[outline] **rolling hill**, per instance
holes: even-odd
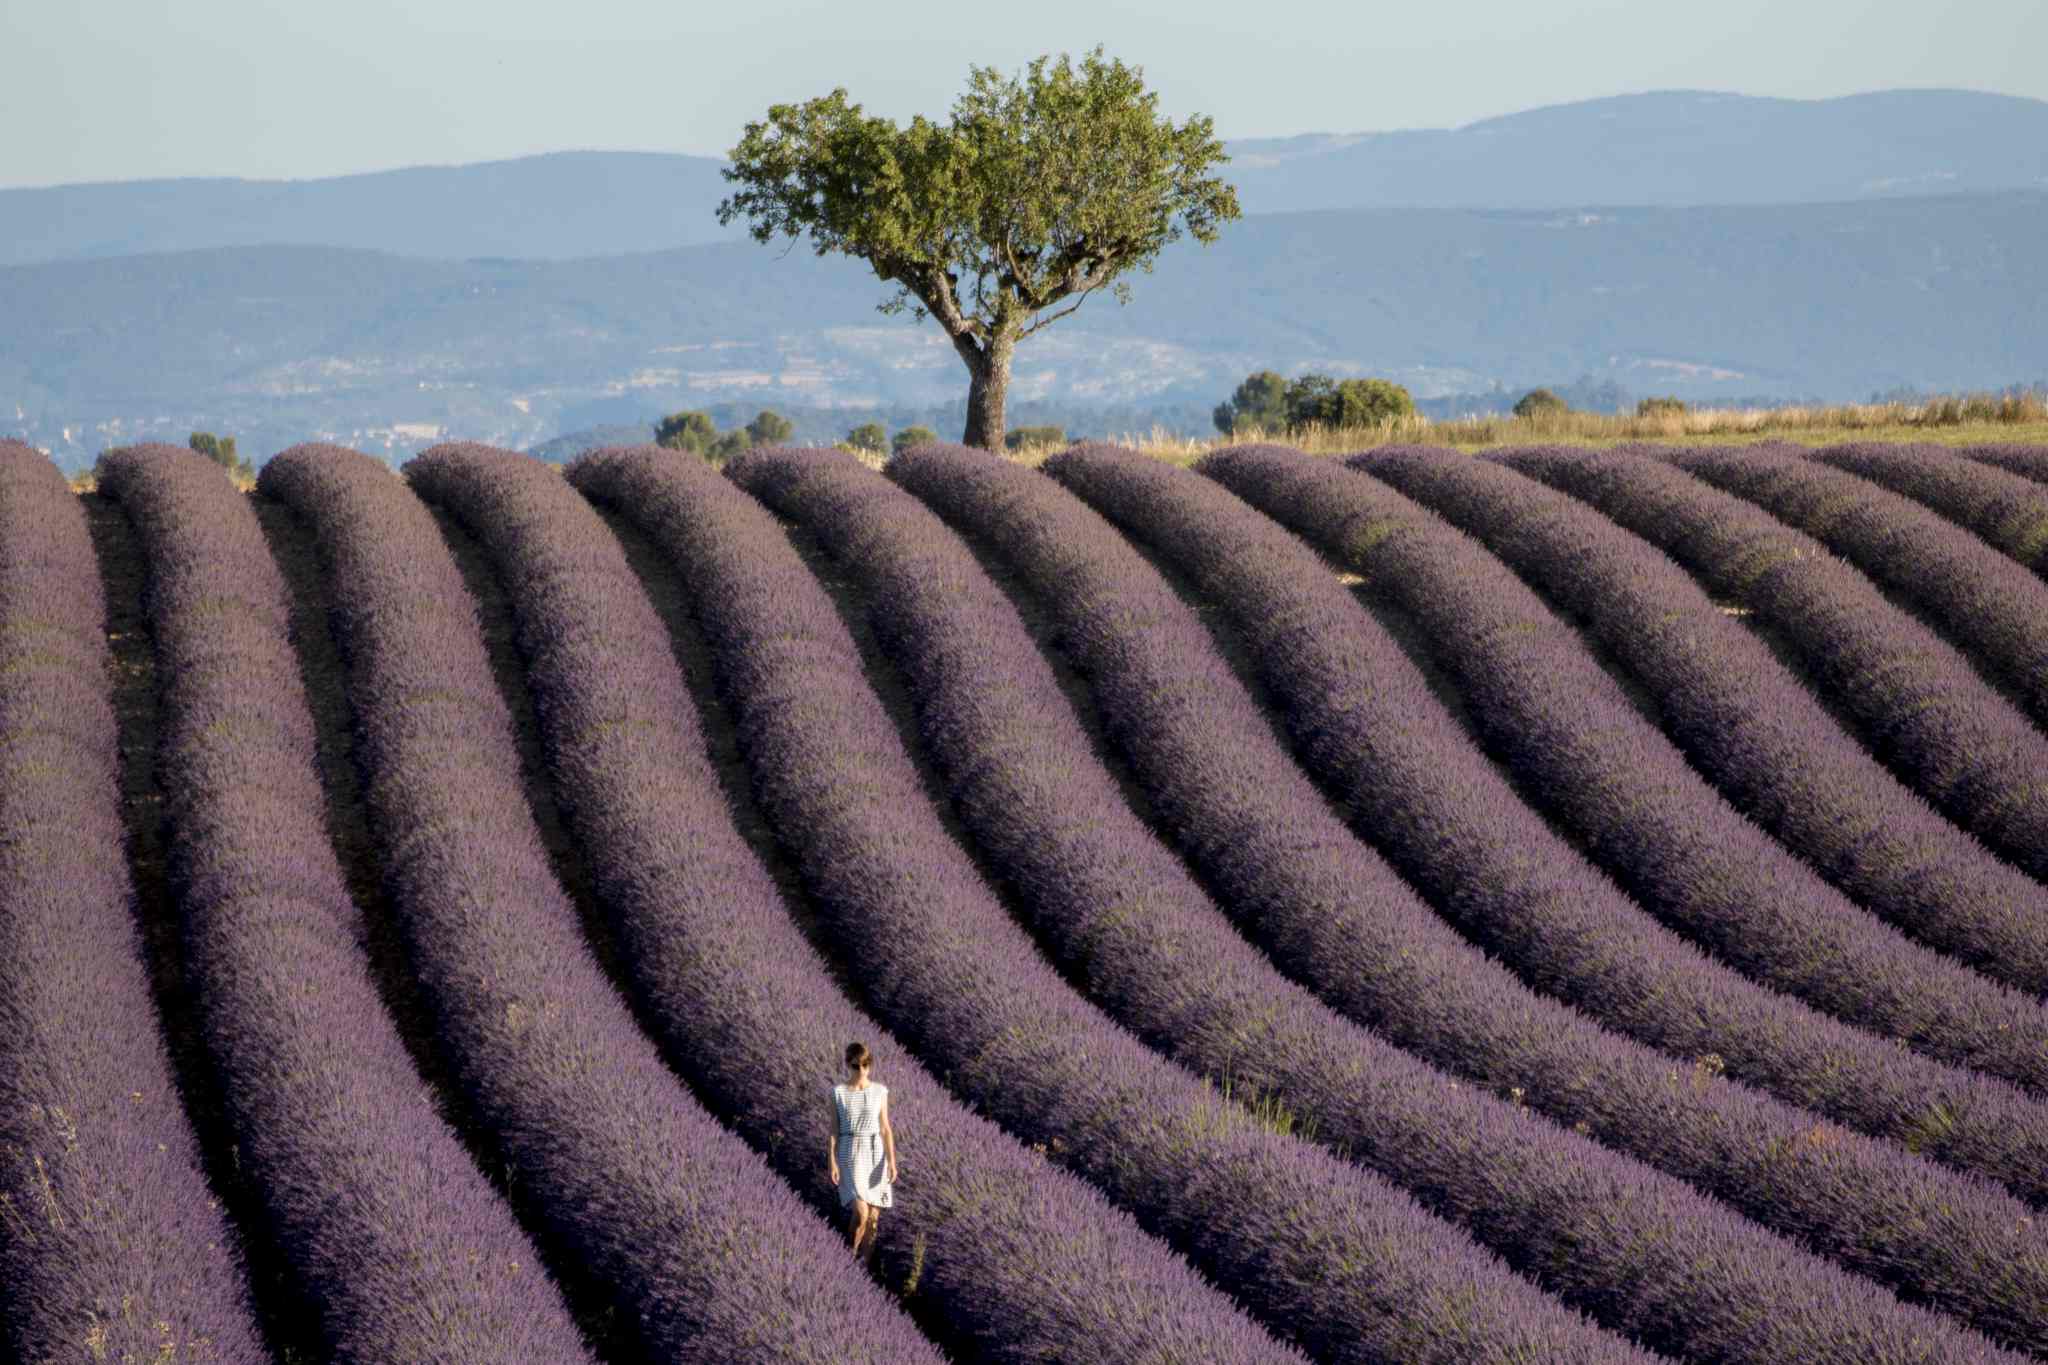
[[[1012,400],[1137,414],[1162,404],[1203,413],[1251,368],[1389,374],[1424,397],[1597,376],[1642,394],[1815,396],[1848,401],[1887,388],[1976,389],[2039,377],[2048,348],[2048,191],[1807,205],[1564,210],[1349,210],[1251,216],[1206,251],[1182,244],[1137,282],[1133,307],[1097,302],[1020,350]],[[568,430],[719,402],[845,409],[952,403],[965,393],[959,364],[934,328],[877,316],[873,276],[851,262],[736,243],[573,261],[437,261],[333,247],[241,247],[0,269],[0,425],[76,466],[116,441],[230,430],[259,456],[317,435],[396,453],[454,434],[522,446]]]
[[[1591,204],[1653,206],[1827,202],[2048,187],[2048,102],[1976,92],[1898,90],[1811,102],[1682,90],[1590,100],[1490,119],[1457,128],[1248,140],[1231,143],[1231,174],[1248,213],[1365,207],[1548,208]],[[716,223],[713,211],[724,190],[715,158],[579,150],[468,166],[420,167],[304,182],[192,179],[0,190],[0,265],[233,246],[303,244],[362,248],[423,257],[555,259],[653,251],[738,237]]]

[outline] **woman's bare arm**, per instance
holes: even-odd
[[[887,1178],[893,1182],[897,1177],[897,1160],[894,1136],[890,1116],[889,1100],[885,1097],[880,1111],[879,1126],[884,1145],[887,1164]]]
[[[832,1109],[832,1117],[828,1129],[828,1174],[830,1182],[837,1187],[840,1181],[840,1174],[837,1158],[838,1132],[838,1107],[835,1099]]]

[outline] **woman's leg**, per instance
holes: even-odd
[[[872,1270],[878,1250],[880,1208],[870,1205],[867,1208],[867,1229],[864,1248],[866,1266]]]
[[[849,1231],[853,1251],[857,1255],[861,1253],[866,1236],[870,1228],[871,1206],[857,1198],[851,1203]]]

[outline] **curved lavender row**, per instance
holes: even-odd
[[[1929,1056],[2048,1091],[2048,1007],[1917,944],[1857,906],[1737,812],[1632,705],[1574,632],[1480,544],[1407,501],[1408,532],[1352,556],[1377,593],[1422,625],[1433,656],[1458,683],[1481,734],[1556,820],[1645,908],[1746,975],[1861,1027],[1905,1041]],[[1396,490],[1427,486],[1439,461],[1429,450],[1390,448],[1348,462]],[[1384,517],[1403,516],[1397,493],[1381,495]]]
[[[1350,835],[1273,739],[1254,703],[1216,661],[1204,624],[1155,576],[1134,571],[1130,549],[1068,528],[1036,576],[1063,585],[1052,611],[1103,705],[1107,727],[1183,846],[1284,967],[1393,1040],[1702,1187],[1758,1219],[2015,1344],[2048,1345],[2048,1236],[2029,1226],[2030,1208],[1996,1187],[1855,1134],[1604,1031],[1561,1003],[1535,994],[1415,901]],[[1458,731],[1414,666],[1302,543],[1216,484],[1128,450],[1081,445],[1047,462],[1046,472],[1176,565],[1238,630],[1304,754],[1349,809],[1434,894],[1464,903],[1455,913],[1534,921],[1548,895],[1639,918],[1639,913],[1527,810]],[[1113,591],[1120,617],[1105,621],[1091,607]],[[1535,1196],[1536,1186],[1520,1179],[1507,1187]]]
[[[1935,633],[1890,605],[1862,574],[1837,560],[1824,546],[1752,505],[1664,461],[1653,447],[1624,448],[1526,471],[1593,507],[1664,551],[1717,595],[1740,602],[1773,628],[1827,697],[1841,708],[1879,759],[1954,821],[2039,880],[2048,880],[2048,786],[2038,775],[2048,769],[2048,742]]]
[[[164,695],[160,763],[186,959],[244,1174],[263,1203],[268,1235],[336,1358],[353,1362],[589,1359],[555,1288],[537,1266],[532,1245],[433,1110],[377,991],[357,939],[359,919],[326,834],[312,720],[289,639],[287,593],[252,510],[211,460],[170,446],[142,446],[102,456],[98,485],[132,520],[148,563],[147,603]]]
[[[2048,1127],[2042,1106],[2009,1084],[1940,1065],[1873,1037],[1736,975],[1645,915],[1513,795],[1459,733],[1431,721],[1442,709],[1423,706],[1404,657],[1326,594],[1310,628],[1275,618],[1267,678],[1286,691],[1304,757],[1350,810],[1353,823],[1387,845],[1399,865],[1461,929],[1539,989],[1565,998],[1616,1030],[1677,1056],[1717,1060],[1735,1077],[1861,1131],[1894,1138],[1954,1165],[1995,1177],[2034,1201],[2048,1204]],[[1266,514],[1342,559],[1437,516],[1339,465],[1279,447],[1242,447],[1212,455],[1197,467]],[[1263,585],[1278,601],[1281,584],[1268,572]],[[1297,559],[1284,570],[1300,579],[1305,569]]]
[[[2048,483],[2048,445],[2013,443],[1994,443],[1963,447],[1959,453],[1970,460],[1993,466],[2037,483]]]
[[[2048,586],[1965,528],[1851,470],[1897,468],[1900,448],[1852,444],[1830,448],[1812,459],[1768,450],[1675,453],[1670,462],[1716,487],[1757,505],[1781,522],[1806,532],[1855,564],[1869,578],[1940,622],[1940,629],[2008,686],[2038,724],[2048,724]],[[2035,775],[2048,771],[2048,735],[2034,733],[2031,746],[2012,757],[2032,764]],[[1939,453],[1908,447],[1905,459],[1925,477]],[[1980,702],[2006,712],[2009,703],[1979,685]],[[1955,464],[1988,478],[1992,472],[1956,459]]]
[[[1663,554],[1585,505],[1515,471],[1584,457],[1580,449],[1552,447],[1510,452],[1496,462],[1464,458],[1407,460],[1396,483],[1408,494],[1467,532],[1574,616],[1649,690],[1673,739],[1739,808],[1846,893],[1902,930],[2018,990],[2048,996],[2048,891],[1937,814],[1854,741],[1755,636],[1718,610],[1698,584]]]
[[[119,805],[117,723],[109,696],[104,597],[81,504],[46,455],[19,442],[0,439],[0,767],[0,1304],[0,1356],[27,1361],[56,1360],[94,1339],[110,1356],[256,1362],[268,1359],[253,1319],[238,1243],[206,1183],[161,1039],[135,921]]]
[[[1414,533],[1367,556],[1389,568],[1385,588],[1428,628],[1438,657],[1463,681],[1483,733],[1546,798],[1554,814],[1580,835],[1641,899],[1750,973],[1856,1023],[1912,1041],[1934,1055],[2038,1088],[2048,1088],[2048,1019],[2041,1006],[1901,939],[1836,894],[1721,801],[1691,770],[1539,600],[1479,547],[1455,531],[1413,519]],[[1349,462],[1403,491],[1428,489],[1446,462],[1426,449],[1387,449]]]
[[[905,676],[922,731],[966,824],[1007,882],[1023,891],[1036,932],[1116,1019],[1191,1068],[1284,1104],[1324,1142],[1407,1187],[1559,1295],[1639,1341],[1689,1357],[1865,1360],[1933,1340],[1966,1357],[1984,1346],[1755,1226],[1687,1186],[1426,1065],[1342,1017],[1284,976],[1239,936],[1180,863],[1135,816],[1100,763],[1017,613],[960,541],[915,499],[846,455],[772,450],[729,463],[727,475],[815,532],[864,585],[878,637]],[[1193,733],[1178,758],[1203,786],[1253,795],[1269,776],[1315,805],[1319,798],[1278,748],[1195,620],[1150,570],[1120,571],[1132,554],[1110,528],[1040,477],[1005,467],[982,486],[1036,483],[1002,514],[1006,541],[1027,521],[1057,553],[1018,555],[1062,584],[1055,611],[1089,622],[1104,601],[1150,628],[1104,630],[1077,651],[1088,664],[1151,655],[1128,670],[1112,662],[1091,675],[1125,725],[1136,710]],[[1255,797],[1238,808],[1248,819],[1197,833],[1251,844],[1293,811]],[[1319,811],[1354,856],[1346,870],[1381,880],[1430,920],[1386,868]],[[984,454],[924,448],[908,459],[907,480],[930,479],[945,461],[992,464]],[[1649,1057],[1652,1089],[1668,1095],[1668,1062]],[[2048,1284],[2033,1338],[2048,1347]],[[2027,1208],[2010,1199],[1973,1202],[2022,1217]],[[1171,477],[1200,482],[1137,454],[1124,455]],[[977,490],[948,504],[996,505]],[[973,474],[944,482],[955,494],[974,487]],[[1988,1264],[2005,1273],[2010,1258],[1999,1245]],[[1237,742],[1251,741],[1258,758],[1239,761]],[[1056,459],[1071,474],[1075,451]]]
[[[1966,527],[2012,559],[2048,576],[2048,491],[2015,471],[1997,467],[1995,459],[1983,461],[1941,445],[1872,444],[1839,445],[1816,451],[1811,458],[1856,475],[1932,509],[1946,519]]]
[[[470,1119],[516,1172],[515,1195],[550,1257],[604,1299],[647,1355],[701,1361],[933,1361],[939,1357],[846,1253],[843,1244],[753,1152],[702,1110],[664,1066],[589,952],[573,907],[555,880],[521,787],[509,716],[497,691],[465,584],[428,511],[379,460],[337,447],[299,446],[270,460],[258,484],[308,522],[335,587],[333,617],[346,662],[368,804],[388,860],[386,874],[412,964]]]
[[[506,582],[535,696],[551,773],[621,945],[622,965],[669,1056],[791,1182],[819,1183],[823,1103],[837,1054],[848,1038],[864,1038],[885,1057],[897,1135],[907,1163],[890,1223],[891,1263],[989,1360],[1238,1362],[1295,1359],[1091,1186],[1047,1163],[954,1100],[873,1022],[846,1002],[731,820],[666,633],[610,531],[563,479],[528,457],[477,446],[440,447],[407,467],[414,489],[448,510],[482,541]]]
[[[1275,1330],[1328,1360],[1643,1360],[1643,1354],[1562,1307],[1379,1178],[1307,1143],[1276,1135],[1243,1108],[1147,1049],[1075,995],[996,900],[937,818],[833,606],[766,510],[694,458],[644,449],[590,455],[571,467],[570,480],[588,496],[617,507],[655,540],[697,592],[696,608],[762,809],[816,893],[846,961],[886,966],[860,975],[874,1010],[962,1095],[1097,1184],[1244,1300]]]

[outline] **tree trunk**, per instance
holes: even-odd
[[[971,379],[963,441],[966,445],[999,452],[1006,447],[1006,397],[1016,337],[1005,330],[999,330],[990,340],[977,365],[970,364]]]

